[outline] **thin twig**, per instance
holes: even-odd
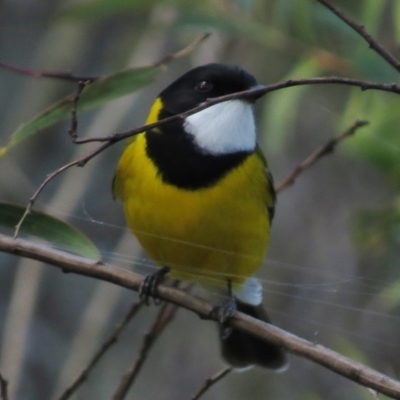
[[[149,331],[144,336],[141,347],[139,351],[139,355],[122,378],[118,386],[111,399],[114,400],[120,400],[124,399],[139,373],[147,358],[148,354],[156,340],[160,335],[168,324],[172,321],[178,309],[178,306],[168,303],[164,303],[157,315]],[[175,282],[173,286],[175,287],[179,284]]]
[[[321,4],[332,12],[355,31],[369,44],[370,48],[375,51],[393,67],[400,72],[400,61],[369,34],[363,26],[357,23],[353,20],[346,14],[334,6],[327,0],[316,0]]]
[[[120,335],[132,319],[142,307],[144,305],[144,301],[140,300],[132,305],[128,312],[120,323],[116,326],[114,330],[111,334],[101,346],[95,354],[91,360],[88,365],[74,380],[64,391],[57,400],[66,400],[72,396],[83,382],[87,379],[89,374],[98,363],[110,347],[115,343],[116,343]]]
[[[91,81],[79,81],[77,91],[75,95],[72,103],[71,118],[71,126],[69,130],[68,129],[68,133],[73,140],[74,141],[76,140],[77,136],[78,123],[77,116],[77,109],[81,94],[84,89],[90,82]]]
[[[201,105],[190,110],[158,121],[151,124],[145,125],[139,127],[125,132],[117,133],[104,137],[94,137],[78,139],[74,142],[80,144],[92,142],[104,143],[96,149],[82,157],[67,164],[49,174],[39,187],[31,198],[24,214],[16,227],[14,237],[17,237],[21,226],[26,217],[30,212],[38,196],[48,183],[58,175],[68,169],[76,165],[82,167],[90,160],[115,143],[142,132],[159,126],[175,120],[184,118],[211,106],[222,102],[242,98],[246,98],[247,96],[264,94],[285,88],[303,85],[324,84],[341,84],[359,87],[363,91],[372,89],[390,92],[400,94],[400,86],[393,84],[380,84],[346,78],[334,77],[328,77],[324,78],[313,78],[287,81],[231,94],[215,98],[210,99]]]
[[[335,138],[331,139],[325,144],[319,148],[315,151],[308,157],[302,162],[296,166],[286,179],[278,185],[277,184],[276,191],[277,193],[285,189],[289,186],[293,184],[297,177],[306,169],[310,167],[321,158],[324,156],[332,153],[340,142],[351,136],[359,129],[364,126],[368,125],[368,121],[356,121],[353,125],[341,134]]]
[[[179,119],[184,119],[189,116],[219,103],[232,100],[255,96],[261,96],[271,92],[291,87],[308,85],[329,84],[341,84],[349,86],[359,87],[362,91],[371,90],[376,90],[400,94],[400,86],[394,83],[388,84],[384,84],[346,78],[332,76],[328,77],[310,78],[294,80],[289,80],[268,85],[209,99],[200,105],[192,109],[155,122],[150,124],[141,126],[124,132],[114,133],[108,136],[100,137],[92,137],[77,139],[75,143],[82,144],[92,142],[104,142],[111,141],[115,143],[137,134]]]
[[[0,62],[0,68],[2,68],[16,73],[34,78],[47,78],[70,81],[73,82],[86,82],[91,83],[101,78],[101,76],[85,76],[75,75],[69,72],[55,71],[50,71],[31,69],[20,67],[10,64],[4,62]],[[160,66],[187,55],[211,35],[211,33],[205,33],[185,48],[174,54],[166,56],[153,64],[155,66]]]
[[[101,76],[85,76],[73,75],[72,73],[56,71],[49,71],[30,69],[15,66],[4,62],[0,62],[0,68],[6,69],[16,73],[28,76],[34,78],[49,78],[70,81],[74,82],[85,81],[93,82],[99,79]]]
[[[191,400],[197,400],[208,390],[216,383],[225,377],[227,374],[231,372],[233,368],[231,367],[226,367],[215,375],[207,379],[206,380],[200,390],[193,396]]]
[[[261,321],[239,312],[235,312],[230,321],[231,326],[244,332],[248,333],[268,342],[273,343],[285,348],[289,351],[317,363],[346,378],[394,399],[400,399],[400,382],[358,362],[344,356],[319,344],[305,340],[275,326]],[[62,251],[47,248],[43,245],[20,239],[16,239],[0,234],[0,252],[10,253],[18,256],[38,260],[61,269],[62,271],[87,276],[106,281],[133,290],[138,291],[143,281],[143,277],[126,269],[78,257]],[[204,319],[213,318],[210,314],[213,308],[211,304],[188,294],[181,290],[161,284],[157,288],[159,298],[189,310],[195,313]]]
[[[35,201],[38,196],[51,180],[61,173],[75,165],[79,166],[83,166],[91,159],[114,143],[110,141],[99,146],[95,151],[75,160],[71,162],[66,164],[58,169],[47,175],[45,179],[30,199],[28,204],[23,215],[19,221],[15,228],[14,237],[15,239],[18,235],[24,221],[31,211]]]
[[[108,140],[102,140],[99,142],[106,142],[92,152],[65,165],[47,175],[45,179],[30,199],[23,215],[15,228],[14,238],[16,238],[25,219],[30,212],[38,196],[51,180],[64,171],[74,166],[84,167],[87,162],[102,152],[116,142],[123,139],[114,140],[111,134]],[[72,118],[70,134],[76,144],[85,143],[84,139],[77,139],[76,134],[77,124],[76,111],[80,95],[85,86],[97,79],[92,77],[78,77],[81,79],[76,79],[77,77],[67,73],[39,71],[35,70],[28,70],[11,66],[0,62],[0,66],[34,77],[50,77],[85,82],[83,87],[80,85],[77,92],[73,98],[72,114]],[[160,66],[187,55],[192,52],[205,40],[210,36],[210,33],[205,33],[183,49],[174,54],[165,57],[153,64],[155,66]]]
[[[0,400],[8,400],[8,382],[0,373]]]
[[[177,59],[182,58],[193,52],[198,46],[208,38],[211,36],[211,32],[206,32],[201,36],[194,41],[185,48],[172,55],[168,55],[157,62],[153,64],[155,65],[153,66],[159,66],[170,62]]]

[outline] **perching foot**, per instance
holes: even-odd
[[[212,318],[216,318],[220,324],[220,334],[222,339],[227,339],[230,335],[232,331],[232,327],[230,327],[227,323],[229,320],[237,310],[237,305],[236,298],[233,296],[220,302],[215,306],[213,308],[210,314]]]
[[[144,299],[147,305],[151,304],[150,303],[150,298],[153,298],[155,305],[159,305],[162,301],[156,296],[158,295],[157,290],[158,285],[164,280],[165,276],[170,270],[168,267],[163,267],[155,272],[146,276],[143,281],[139,289],[139,298]]]

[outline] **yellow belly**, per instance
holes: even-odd
[[[145,250],[158,265],[171,267],[172,276],[178,279],[189,280],[208,285],[225,285],[228,277],[235,285],[239,285],[259,268],[265,255],[270,235],[270,227],[266,206],[272,200],[268,197],[266,180],[263,162],[255,155],[248,157],[244,163],[219,181],[216,186],[193,191],[180,189],[162,182],[155,167],[145,152],[146,138],[142,133],[124,151],[117,170],[114,189],[116,196],[122,199],[128,224]]]

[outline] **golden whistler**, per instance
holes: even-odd
[[[262,306],[262,287],[254,275],[262,264],[269,243],[271,222],[274,214],[275,194],[272,179],[265,160],[256,142],[256,130],[253,107],[256,95],[217,104],[184,118],[178,119],[137,135],[125,148],[118,165],[113,186],[114,195],[123,202],[127,222],[143,247],[157,265],[169,271],[172,278],[196,282],[221,295],[223,311],[229,313],[233,308],[265,321],[271,322]],[[147,123],[151,123],[189,110],[204,103],[207,99],[250,89],[257,86],[256,78],[239,67],[221,64],[209,64],[190,70],[161,92],[150,111]],[[245,368],[255,365],[280,370],[287,365],[286,355],[281,348],[236,330],[228,330],[221,328],[221,347],[223,358],[235,368]]]

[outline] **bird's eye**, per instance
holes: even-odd
[[[213,87],[212,83],[208,81],[204,80],[196,84],[195,89],[198,92],[209,92]]]

